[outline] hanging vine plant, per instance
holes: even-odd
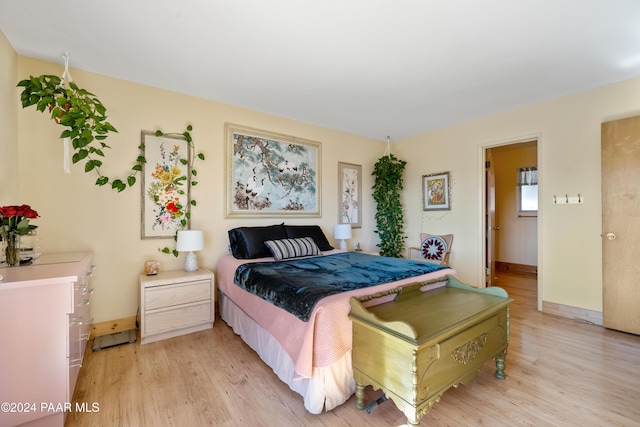
[[[403,232],[404,221],[403,210],[400,198],[401,191],[403,187],[403,172],[407,161],[400,160],[390,153],[380,158],[374,167],[372,175],[376,176],[373,188],[373,197],[377,205],[377,209],[375,217],[377,226],[376,232],[380,238],[380,255],[401,258],[404,250],[404,242],[406,238]]]
[[[105,158],[105,150],[111,148],[104,142],[111,132],[117,132],[116,128],[107,121],[106,108],[94,94],[80,87],[72,81],[65,82],[63,78],[53,75],[42,75],[38,77],[31,76],[27,79],[21,80],[16,86],[24,88],[20,96],[23,109],[34,105],[37,111],[50,113],[50,118],[65,128],[60,135],[60,139],[69,139],[73,152],[71,159],[74,164],[85,160],[84,173],[95,171],[98,175],[95,185],[102,186],[111,183],[111,188],[120,192],[134,185],[136,181],[136,174],[141,171],[144,161],[144,157],[138,157],[130,175],[124,180],[116,179],[112,180],[99,171],[102,164],[101,158]]]

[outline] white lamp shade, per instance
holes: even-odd
[[[337,224],[334,229],[334,238],[337,239],[348,239],[352,238],[352,235],[351,224]]]
[[[204,249],[204,232],[201,230],[181,230],[177,232],[177,240],[176,249],[178,252],[199,251]]]

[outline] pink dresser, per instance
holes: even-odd
[[[71,401],[90,331],[89,305],[91,292],[90,281],[93,268],[93,252],[76,252],[72,253],[44,254],[31,265],[9,268],[0,268],[3,279],[0,283],[0,406],[0,426],[63,426],[68,411],[72,410]]]

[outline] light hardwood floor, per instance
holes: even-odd
[[[76,389],[74,402],[98,405],[98,412],[70,413],[65,426],[374,426],[402,426],[407,421],[391,401],[385,402],[370,414],[355,409],[355,396],[341,406],[327,413],[313,415],[305,412],[301,397],[288,389],[258,357],[218,318],[213,329],[142,346],[137,342],[92,353],[89,347]],[[506,361],[506,379],[501,381],[494,378],[495,365],[489,361],[469,384],[450,389],[421,421],[422,426],[640,426],[640,337],[605,329],[599,326],[536,312],[535,277],[500,272],[497,285],[505,288],[515,301],[511,306],[511,340]],[[366,402],[375,399],[381,394],[366,387]]]

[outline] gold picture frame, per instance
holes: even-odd
[[[283,216],[306,217],[321,217],[321,143],[296,137],[229,123],[225,123],[227,169],[226,192],[226,217],[279,217]]]

